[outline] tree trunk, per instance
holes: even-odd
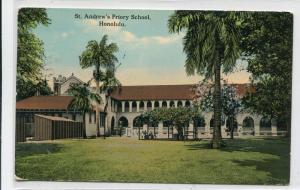
[[[85,113],[87,112],[83,112],[83,138],[86,139],[87,138],[86,133],[86,128],[85,117]]]
[[[230,138],[233,139],[234,137],[233,138],[234,127],[233,122],[233,118],[234,117],[230,116],[230,126],[229,124],[230,128]]]
[[[96,122],[97,136],[98,138],[100,135],[100,128],[99,123],[100,125],[99,109],[99,106],[100,105],[96,104]],[[100,87],[99,82],[100,81],[96,80],[96,92],[99,96],[100,94]]]
[[[221,67],[220,64],[219,59],[215,59],[218,61],[215,63],[214,74],[214,80],[215,78],[214,85],[214,95],[213,99],[214,115],[214,127],[212,143],[212,148],[217,149],[221,147],[221,139],[222,141],[221,132],[221,86],[220,82],[221,76],[220,78],[221,73],[220,68]]]
[[[138,129],[139,141],[140,139],[140,125],[138,125]]]

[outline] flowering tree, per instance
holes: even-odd
[[[229,128],[231,136],[232,139],[233,137],[234,125],[235,116],[238,112],[241,106],[241,102],[237,96],[235,87],[224,83],[221,90],[222,115],[222,119],[224,123],[226,116],[229,122]],[[197,86],[198,91],[202,91],[200,95],[202,96],[200,98],[199,94],[195,97],[194,101],[198,102],[199,105],[202,111],[212,111],[213,109],[213,94],[212,90],[214,89],[210,88],[210,87],[209,83],[205,82],[207,83],[199,83],[198,88]],[[204,87],[206,85],[209,87]]]

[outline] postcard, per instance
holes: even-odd
[[[16,127],[15,175],[17,181],[54,181],[144,183],[191,184],[288,185],[290,180],[290,155],[293,31],[293,14],[286,12],[258,12],[183,10],[137,10],[105,9],[21,8],[18,12],[18,23],[16,89]]]

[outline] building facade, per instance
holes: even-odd
[[[103,101],[100,105],[100,135],[104,135],[104,130],[107,135],[118,135],[136,138],[141,138],[143,132],[152,133],[158,138],[170,138],[176,133],[176,129],[165,126],[162,121],[155,127],[145,125],[141,128],[138,128],[135,123],[136,118],[144,112],[158,108],[180,107],[184,106],[188,107],[193,106],[194,92],[194,85],[149,85],[147,86],[124,86],[117,88],[108,96],[105,94],[101,94]],[[85,122],[87,136],[94,136],[97,134],[96,117],[95,111],[88,113],[84,116],[79,111],[67,109],[73,97],[67,95],[67,91],[71,84],[76,83],[81,83],[83,82],[72,74],[69,78],[61,77],[55,78],[53,87],[55,96],[35,96],[17,102],[17,117],[25,117],[28,126],[33,125],[33,118],[34,114],[41,114],[62,117],[82,122],[85,116]],[[275,121],[271,121],[264,117],[259,115],[252,114],[249,112],[245,111],[237,114],[236,119],[236,127],[234,133],[236,137],[253,136],[270,136],[285,135],[286,129],[279,126]],[[213,112],[204,112],[203,124],[199,126],[194,125],[193,121],[190,121],[189,126],[184,133],[189,138],[211,138],[213,129]],[[232,84],[236,89],[238,97],[242,97],[247,92],[248,84]],[[222,124],[221,130],[223,139],[230,136],[227,130],[226,119]],[[96,89],[90,88],[93,92]]]

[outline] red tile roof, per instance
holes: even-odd
[[[116,89],[112,92],[111,97],[118,100],[192,100],[194,96],[193,89],[195,85],[188,84],[190,85],[166,85],[132,86],[123,86],[118,89]],[[68,96],[34,96],[17,102],[16,105],[16,109],[48,109],[63,110],[67,110],[69,105],[74,97]],[[245,96],[246,92],[250,90],[249,84],[229,84],[236,87],[237,91],[237,95],[240,97]]]
[[[119,90],[119,88],[116,89],[112,92],[111,97],[118,100],[192,100],[194,96],[193,92],[195,92],[193,90],[195,86],[194,84],[188,84],[186,85],[157,85],[135,86],[122,86]],[[235,86],[237,90],[237,95],[240,97],[244,95],[249,89],[249,84],[229,84]]]
[[[123,86],[119,89],[114,90],[112,94],[111,95],[112,98],[119,100],[181,100],[190,100],[194,97],[192,95],[193,85],[146,85],[144,86]]]
[[[68,96],[34,96],[17,102],[16,105],[16,109],[50,109],[63,110],[67,110],[68,106],[71,102],[73,98],[74,97]]]

